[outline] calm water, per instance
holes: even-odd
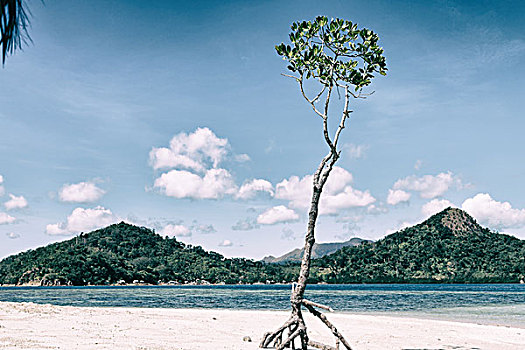
[[[337,311],[362,313],[367,312],[379,313],[388,312],[410,316],[417,315],[428,317],[491,321],[508,323],[525,326],[525,285],[509,284],[493,284],[489,285],[309,285],[305,296],[314,301],[332,306]],[[274,310],[288,310],[291,285],[254,285],[252,286],[177,286],[113,287],[0,287],[0,301],[47,303],[59,305],[108,307],[195,308],[265,309]]]

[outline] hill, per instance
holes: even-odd
[[[437,283],[465,283],[518,282],[525,277],[525,241],[509,235],[496,233],[482,227],[463,210],[452,208],[448,208],[421,223],[389,235],[374,243],[365,243],[355,247],[345,247],[335,253],[315,261],[315,279],[331,283],[365,283],[369,282],[380,283]]]
[[[320,243],[315,243],[312,250],[312,258],[316,259],[333,253],[344,247],[351,246],[356,246],[364,242],[372,242],[358,238],[353,238],[349,240],[344,242]],[[267,256],[262,261],[269,263],[300,262],[304,254],[304,248],[302,249],[297,248],[279,257]]]
[[[218,253],[206,251],[198,246],[186,245],[173,238],[162,237],[151,230],[143,227],[137,227],[123,222],[63,241],[8,257],[0,261],[0,284],[13,284],[17,285],[30,283],[48,285],[101,285],[112,284],[122,281],[130,283],[136,280],[154,284],[171,281],[181,283],[205,281],[211,283],[248,283],[272,281],[293,281],[297,268],[265,264],[246,259],[227,259]]]
[[[267,263],[240,258],[228,259],[218,253],[206,251],[198,246],[185,245],[174,238],[163,237],[146,228],[120,223],[63,241],[8,257],[0,261],[0,284],[85,285],[106,285],[120,282],[131,283],[135,280],[153,284],[161,282],[192,283],[223,283],[290,282],[296,279],[299,268],[298,262]],[[355,246],[347,246],[313,261],[313,266],[310,277],[310,282],[343,283],[467,283],[518,282],[525,277],[525,242],[515,237],[494,232],[477,224],[473,218],[459,209],[447,208],[422,223],[391,234],[376,242],[364,241]],[[319,244],[315,254],[321,254],[337,246]],[[289,257],[300,256],[301,250],[290,252]]]

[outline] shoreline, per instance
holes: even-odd
[[[138,283],[114,284],[86,285],[42,285],[38,283],[12,284],[0,284],[0,288],[14,288],[18,287],[25,288],[29,287],[42,288],[63,288],[102,287],[203,287],[226,286],[289,286],[294,283],[262,283],[240,284],[212,283],[181,283],[177,284],[171,283],[162,283],[158,284]],[[430,286],[439,285],[459,285],[463,286],[476,285],[524,285],[525,288],[525,282],[519,281],[521,282],[512,282],[466,283],[441,283],[437,282],[433,283],[414,283],[410,282],[402,283],[384,283],[378,282],[372,283],[310,283],[307,285],[318,286],[348,286],[371,285],[426,285]]]
[[[69,348],[82,349],[254,349],[258,349],[258,343],[265,332],[281,325],[288,317],[289,311],[210,309],[191,309],[91,307],[58,306],[45,304],[0,302],[0,348],[17,349]],[[498,325],[487,325],[414,317],[356,313],[327,313],[328,317],[346,337],[355,350],[396,349],[416,348],[465,349],[475,348],[500,350],[521,349],[525,341],[525,328]],[[330,343],[334,342],[327,329],[309,314],[305,314],[310,336],[314,340]],[[243,341],[243,337],[250,337],[252,342]]]

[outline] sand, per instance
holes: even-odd
[[[288,312],[205,309],[158,309],[136,308],[91,308],[2,302],[0,306],[0,349],[256,349],[263,333],[278,326],[287,319]],[[514,349],[525,350],[525,328],[400,317],[331,313],[329,318],[347,338],[354,349],[411,349],[453,349],[457,350],[492,349],[497,350]],[[307,322],[312,339],[334,344],[330,334],[319,321],[308,315]],[[253,342],[242,341],[244,336],[249,336]]]

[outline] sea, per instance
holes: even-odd
[[[525,328],[525,284],[367,284],[353,285],[308,285],[305,297],[310,300],[330,306],[337,312],[405,316],[481,323],[486,324],[500,324]],[[130,307],[153,308],[209,308],[263,310],[289,310],[291,285],[213,285],[199,286],[177,285],[175,286],[99,286],[77,287],[0,287],[0,301],[15,302],[27,302],[84,307]]]

